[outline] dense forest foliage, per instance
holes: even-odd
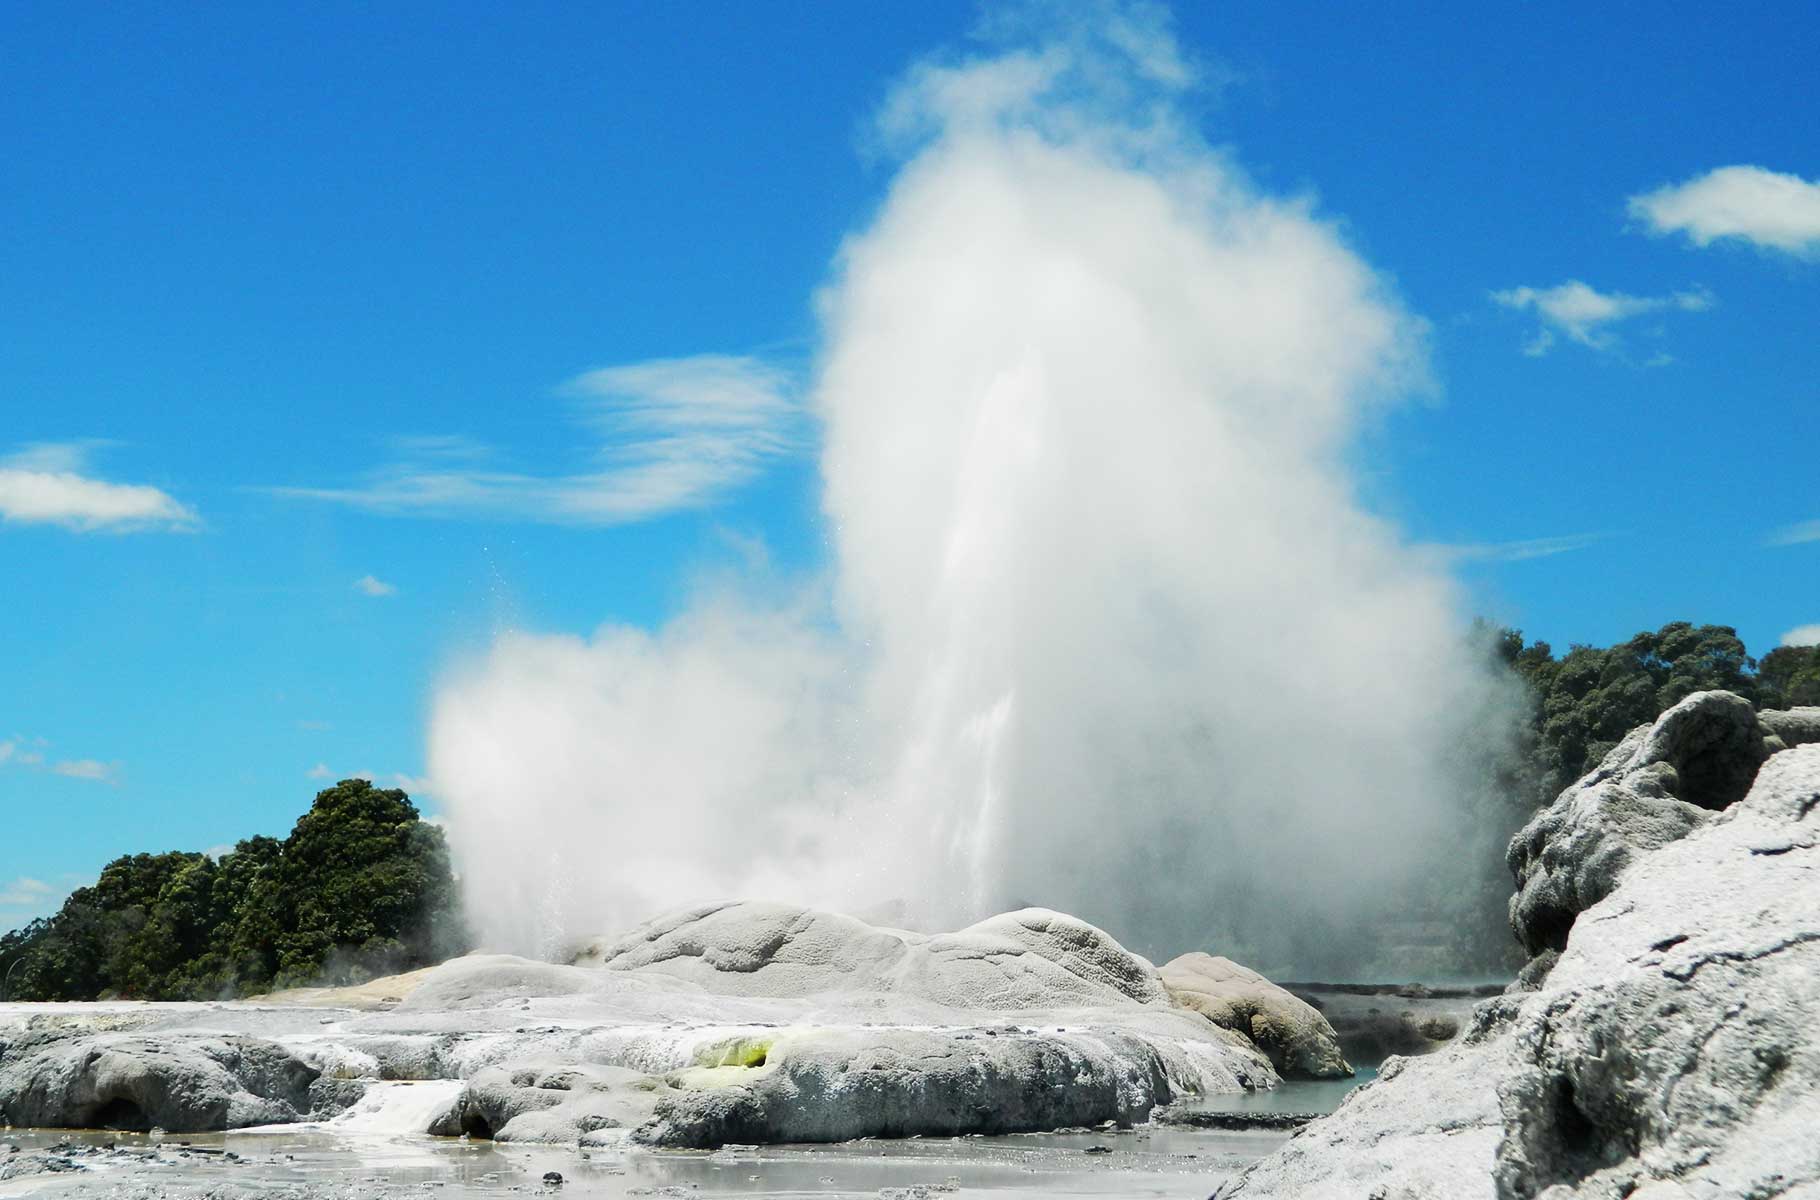
[[[1531,706],[1523,755],[1526,779],[1512,797],[1523,807],[1548,802],[1564,787],[1594,767],[1632,727],[1648,722],[1694,691],[1724,689],[1741,694],[1763,709],[1820,704],[1820,646],[1780,647],[1755,661],[1732,627],[1675,622],[1606,649],[1577,644],[1558,659],[1547,642],[1526,643],[1518,630],[1495,631],[1496,654],[1526,683]]]
[[[6,999],[66,1000],[114,996],[153,999],[207,999],[309,984],[343,984],[433,963],[469,948],[442,830],[422,820],[406,793],[352,778],[319,793],[285,840],[254,836],[218,858],[187,852],[127,855],[106,865],[95,885],[77,889],[57,913],[0,938],[0,978]]]

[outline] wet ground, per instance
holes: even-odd
[[[713,1152],[609,1151],[414,1137],[370,1138],[317,1129],[174,1136],[15,1130],[0,1132],[0,1197],[46,1196],[321,1198],[422,1196],[467,1197],[536,1194],[609,1198],[650,1196],[887,1197],[903,1200],[943,1197],[1206,1197],[1225,1178],[1282,1143],[1285,1133],[1206,1131],[1147,1127],[1033,1135],[851,1142],[836,1145],[727,1148]],[[69,1167],[5,1181],[6,1166],[51,1158]],[[546,1172],[559,1172],[562,1183],[544,1183]]]

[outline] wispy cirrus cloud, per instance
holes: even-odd
[[[16,767],[34,771],[43,771],[69,778],[114,784],[120,780],[121,764],[91,758],[54,760],[48,757],[49,742],[42,737],[28,738],[18,734],[0,741],[0,767]]]
[[[1820,542],[1820,519],[1814,519],[1789,525],[1772,532],[1766,539],[1766,544],[1772,546],[1786,546],[1816,542]]]
[[[1740,240],[1761,249],[1806,258],[1820,257],[1820,183],[1753,165],[1734,165],[1629,198],[1628,211],[1656,235],[1683,234],[1696,246],[1704,247],[1721,240]]]
[[[11,764],[29,767],[41,766],[44,760],[43,748],[49,744],[42,738],[27,738],[16,735],[0,741],[0,766]]]
[[[769,463],[796,449],[800,410],[793,398],[794,380],[780,368],[750,357],[704,355],[592,370],[568,382],[559,391],[573,402],[575,423],[598,440],[593,469],[564,474],[535,474],[497,469],[495,451],[466,437],[411,438],[399,442],[400,459],[376,468],[361,482],[333,488],[278,487],[275,494],[342,504],[381,513],[433,517],[467,516],[581,525],[623,524],[709,504],[757,476]]]
[[[28,922],[56,911],[73,888],[85,882],[81,877],[67,874],[56,877],[52,882],[22,874],[10,880],[0,880],[0,933],[23,926]]]
[[[54,889],[47,882],[29,877],[21,876],[0,885],[0,908],[41,907],[54,893]]]
[[[1575,534],[1511,541],[1439,545],[1432,549],[1453,562],[1515,562],[1547,557],[1583,550],[1607,538],[1606,533],[1579,533]]]
[[[52,773],[69,778],[110,784],[119,782],[120,765],[95,759],[58,760],[49,767]]]
[[[353,582],[353,589],[368,597],[379,598],[388,597],[396,594],[397,587],[370,574],[366,574]]]
[[[1613,327],[1625,321],[1650,313],[1669,311],[1699,312],[1711,308],[1713,296],[1700,288],[1655,296],[1639,296],[1618,292],[1602,292],[1575,278],[1549,288],[1522,286],[1490,293],[1493,303],[1515,310],[1533,310],[1541,324],[1523,351],[1534,358],[1546,354],[1556,345],[1559,336],[1596,350],[1614,350],[1619,344]],[[1659,365],[1672,359],[1657,354],[1645,365]]]
[[[111,482],[94,476],[88,459],[103,442],[30,443],[0,460],[0,521],[18,524],[51,524],[79,532],[189,531],[200,524],[196,512],[156,486]]]

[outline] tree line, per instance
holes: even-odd
[[[285,839],[253,836],[219,857],[189,852],[127,855],[106,864],[94,885],[75,890],[57,913],[0,937],[0,990],[8,1000],[86,1000],[108,997],[180,1000],[221,998],[301,985],[351,983],[440,961],[471,947],[442,829],[423,820],[406,792],[351,778],[321,792]]]
[[[1630,729],[1650,721],[1695,691],[1722,689],[1741,694],[1762,710],[1820,704],[1820,646],[1780,647],[1754,660],[1733,627],[1673,622],[1608,648],[1576,644],[1558,659],[1546,641],[1526,642],[1518,629],[1492,630],[1496,657],[1525,683],[1530,704],[1521,756],[1524,778],[1512,798],[1524,808],[1548,802],[1563,788],[1596,766]]]

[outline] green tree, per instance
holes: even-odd
[[[344,983],[431,963],[469,948],[443,832],[422,820],[404,791],[376,789],[366,780],[347,780],[320,793],[285,841],[254,836],[218,859],[186,852],[128,855],[107,864],[94,885],[74,891],[58,913],[0,938],[0,973],[10,973],[9,998],[73,1000],[112,995],[154,999],[201,999],[318,982]]]
[[[377,788],[357,778],[320,792],[283,847],[283,873],[293,919],[277,941],[277,984],[290,986],[322,979],[342,983],[432,961],[466,939],[453,915],[456,899],[443,831],[424,822],[403,790]]]
[[[1758,676],[1766,707],[1820,706],[1820,645],[1810,646],[1784,646],[1771,651],[1763,657],[1759,666]]]
[[[1692,692],[1719,689],[1734,691],[1754,701],[1766,700],[1754,662],[1733,627],[1672,622],[1653,632],[1644,631],[1609,649],[1577,644],[1558,660],[1546,641],[1525,645],[1520,631],[1505,630],[1498,643],[1500,657],[1528,684],[1534,705],[1529,733],[1532,745],[1531,801],[1544,802],[1595,765],[1634,727],[1648,722]]]
[[[283,873],[283,842],[271,837],[257,836],[239,842],[232,853],[221,859],[215,878],[214,910],[221,918],[211,938],[223,955],[223,987],[245,993],[266,990],[277,973],[277,944],[291,920]]]

